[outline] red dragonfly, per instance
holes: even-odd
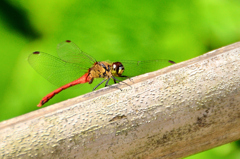
[[[149,72],[151,72],[161,68],[165,65],[165,66],[176,63],[170,60],[163,60],[141,61],[131,61],[111,62],[107,62],[103,61],[99,62],[89,55],[80,50],[77,45],[70,41],[71,40],[67,40],[58,45],[57,50],[59,58],[43,52],[36,51],[29,55],[28,61],[33,68],[41,75],[53,84],[61,87],[46,95],[37,106],[40,107],[47,102],[57,94],[61,92],[61,91],[78,84],[87,83],[91,84],[95,78],[104,78],[104,80],[97,85],[93,90],[106,81],[105,87],[108,86],[109,80],[113,79],[114,83],[120,82],[124,79],[128,78]]]

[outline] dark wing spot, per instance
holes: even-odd
[[[32,53],[34,54],[40,54],[40,52],[39,51],[35,51],[35,52]]]
[[[167,62],[174,64],[175,64],[175,62],[171,60],[170,60]]]
[[[66,40],[66,42],[70,43],[71,41],[70,40]]]

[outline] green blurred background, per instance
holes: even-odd
[[[163,1],[156,0],[148,1],[139,0],[103,1],[95,1],[91,0],[85,1],[70,0],[66,1],[60,0],[43,0],[39,1],[35,0],[0,0],[0,50],[1,56],[0,61],[0,86],[1,90],[0,95],[1,99],[0,116],[0,121],[15,117],[38,109],[36,106],[42,97],[56,88],[33,70],[27,61],[28,55],[34,51],[41,51],[56,55],[56,48],[57,44],[65,40],[71,40],[78,45],[81,49],[90,54],[98,60],[109,60],[114,59],[137,60],[170,59],[179,62],[195,57],[214,49],[236,42],[240,40],[240,0],[223,0],[179,1],[175,0]],[[239,142],[235,142],[189,157],[189,159],[202,158],[240,158]],[[73,89],[65,90],[48,102],[46,105],[48,105],[68,99],[92,91],[88,86],[83,86],[80,90]]]

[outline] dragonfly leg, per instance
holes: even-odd
[[[93,91],[99,86],[107,80],[108,79],[105,79],[98,84],[98,85],[93,88]]]
[[[108,83],[110,79],[109,77],[106,82],[105,87],[109,86]]]
[[[113,87],[121,90],[122,92],[122,89],[116,86],[108,85],[108,83],[111,78],[109,78],[106,83],[105,86],[105,87],[110,86],[108,87]],[[114,82],[115,84],[116,82],[113,78]]]

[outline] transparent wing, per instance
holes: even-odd
[[[155,71],[162,68],[170,65],[174,63],[173,61],[169,60],[149,60],[147,61],[119,61],[123,64],[124,68],[124,71],[122,75],[125,76],[132,77],[146,73]]]
[[[96,62],[96,60],[94,58],[80,50],[78,46],[69,40],[63,42],[59,44],[58,43],[57,50],[58,56],[64,61],[72,63],[76,63],[85,66],[90,66]]]
[[[57,86],[62,86],[79,78],[83,75],[88,71],[88,67],[83,67],[78,64],[74,63],[69,63],[49,54],[40,52],[35,52],[31,54],[30,54],[28,58],[28,61],[31,66],[41,75],[45,78],[51,83]]]

